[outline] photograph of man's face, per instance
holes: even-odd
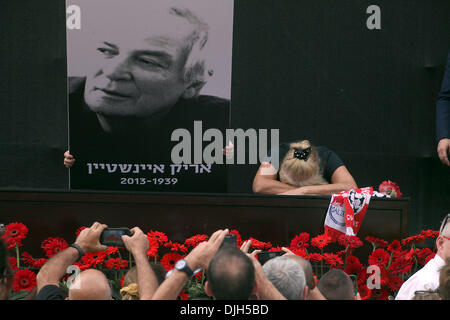
[[[224,133],[230,125],[231,70],[233,23],[233,0],[67,0],[66,5],[78,6],[81,14],[80,29],[67,29],[67,45],[69,148],[77,163],[70,171],[70,185],[72,189],[110,190],[223,192],[227,189],[226,169],[217,165],[201,174],[199,169],[177,171],[170,166],[176,162],[176,146],[184,142],[173,138],[173,133],[179,129],[193,137],[196,132],[193,124],[200,122],[204,131],[214,128]],[[193,144],[186,143],[181,151],[183,155],[192,153]]]
[[[131,117],[144,118],[167,112],[181,97],[189,98],[195,95],[198,84],[193,77],[188,77],[187,63],[189,56],[195,54],[194,49],[201,50],[207,39],[207,26],[196,20],[189,11],[182,12],[173,10],[168,7],[159,8],[145,12],[133,10],[133,17],[118,13],[116,18],[105,20],[112,25],[103,25],[101,29],[96,32],[92,50],[94,67],[91,73],[87,74],[84,96],[87,106],[93,111],[106,117]],[[201,58],[198,54],[197,61],[198,73],[204,72]],[[133,25],[131,21],[138,21]]]

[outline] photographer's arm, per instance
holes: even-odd
[[[220,245],[221,245],[226,234],[228,233],[228,229],[223,230],[219,230],[214,233],[211,236],[208,241],[200,243],[187,255],[185,259],[191,270],[195,270],[200,268],[207,269],[210,262],[219,249]],[[172,274],[162,283],[155,293],[152,299],[155,300],[175,300],[189,279],[185,272],[174,270]]]
[[[37,293],[44,287],[47,285],[54,285],[58,286],[60,280],[65,274],[68,267],[77,261],[79,255],[78,250],[72,247],[69,247],[54,256],[42,267],[37,275],[36,282],[37,280]],[[87,252],[102,251],[107,249],[107,247],[100,244],[99,240],[101,232],[108,226],[95,222],[92,226],[81,231],[75,242],[85,253]]]
[[[150,300],[153,296],[158,287],[158,282],[156,277],[149,263],[146,253],[149,247],[148,237],[143,233],[141,229],[136,227],[131,230],[132,235],[131,237],[124,235],[122,238],[126,247],[132,254],[134,258],[136,264],[138,283],[139,292],[139,296],[140,300]]]
[[[265,274],[260,262],[256,259],[256,255],[262,251],[260,250],[255,250],[249,254],[248,252],[251,245],[251,239],[243,243],[240,249],[250,258],[254,266],[255,274],[255,278],[256,294],[260,300],[287,300],[276,288],[268,279]]]

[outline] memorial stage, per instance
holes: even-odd
[[[226,228],[238,230],[244,241],[251,237],[266,242],[271,242],[273,246],[289,246],[291,240],[299,233],[306,232],[313,237],[323,233],[323,222],[330,200],[329,196],[286,196],[215,194],[172,194],[76,192],[56,192],[52,191],[38,192],[4,192],[0,193],[0,223],[23,222],[29,229],[29,233],[23,244],[26,250],[37,257],[43,254],[39,244],[48,237],[62,237],[69,243],[75,239],[75,231],[82,226],[90,226],[95,220],[106,224],[110,227],[140,227],[146,234],[149,230],[164,232],[171,241],[183,243],[185,239],[198,234],[210,234],[216,230]],[[358,236],[362,241],[368,235],[389,241],[406,237],[408,230],[408,213],[410,209],[410,198],[392,199],[372,198]],[[365,241],[365,246],[356,250],[355,255],[365,258],[372,249]]]

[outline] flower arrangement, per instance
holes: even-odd
[[[403,195],[400,190],[400,188],[397,183],[394,182],[389,180],[385,180],[387,181],[384,181],[379,185],[378,190],[380,193],[385,194],[391,197],[392,198],[401,198]]]
[[[358,292],[363,300],[372,299],[384,300],[393,298],[405,280],[435,256],[435,250],[425,247],[419,249],[418,245],[423,245],[426,239],[436,238],[440,232],[431,230],[424,230],[419,234],[390,242],[375,237],[369,236],[362,240],[355,236],[341,235],[335,243],[340,250],[333,252],[327,250],[332,240],[323,234],[312,237],[308,232],[303,232],[296,235],[289,244],[282,245],[295,254],[309,260],[313,266],[314,275],[318,280],[328,268],[338,268],[343,270],[348,274],[357,276]],[[46,258],[35,258],[25,251],[20,252],[22,247],[22,242],[28,234],[28,228],[22,223],[15,222],[7,225],[2,237],[11,253],[9,262],[15,272],[9,292],[8,299],[23,299],[36,287],[36,275],[47,260],[60,251],[68,248],[68,243],[60,237],[50,237],[41,242],[41,247]],[[123,285],[123,278],[128,269],[133,266],[133,258],[123,247],[108,247],[106,251],[86,253],[75,265],[81,269],[95,268],[105,273],[111,283],[114,298],[121,299],[120,290]],[[173,269],[175,262],[186,256],[188,252],[202,242],[208,240],[208,235],[198,234],[187,239],[182,243],[170,241],[166,234],[160,231],[150,230],[147,234],[150,247],[147,253],[148,260],[161,263],[167,271]],[[204,291],[205,271],[195,274],[180,294],[178,299],[198,299],[207,297]],[[251,248],[269,251],[280,251],[282,247],[250,237],[251,243]],[[367,244],[372,248],[366,263],[354,255],[354,251]],[[243,243],[241,235],[238,230],[231,230],[230,233],[236,234],[238,247]],[[371,282],[372,270],[377,270],[379,274],[378,283]],[[67,288],[67,276],[61,280],[61,286]],[[75,232],[76,236],[85,227],[81,227]]]

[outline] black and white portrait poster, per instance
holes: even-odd
[[[225,161],[203,161],[204,148],[213,143],[203,136],[210,129],[224,133],[229,126],[230,112],[233,19],[233,0],[212,0],[67,0],[67,39],[69,148],[76,161],[70,170],[70,188],[88,190],[118,190],[176,192],[227,192],[227,175]],[[224,141],[214,141],[214,148],[209,148],[216,160],[223,157]]]

